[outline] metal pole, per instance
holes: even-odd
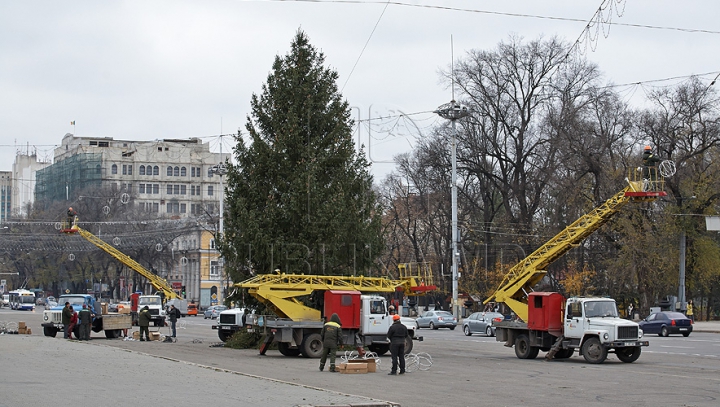
[[[456,179],[457,175],[456,154],[456,120],[452,120],[452,128],[453,132],[452,137],[451,153],[452,167],[452,173],[451,177],[452,181],[451,190],[452,220],[452,280],[453,302],[453,315],[459,319],[458,300],[458,260],[457,243],[458,239],[457,230],[458,223],[457,216],[457,184]]]
[[[679,279],[678,300],[681,310],[685,305],[685,270],[686,248],[686,234],[684,230],[680,234],[679,255]],[[673,304],[673,308],[675,308],[675,304]]]
[[[467,108],[463,107],[454,100],[440,107],[434,112],[442,117],[451,121],[452,126],[451,155],[452,166],[451,183],[451,195],[452,215],[451,236],[452,275],[453,305],[452,303],[453,315],[459,319],[458,298],[458,266],[459,254],[457,249],[458,239],[457,186],[457,165],[456,161],[457,145],[457,136],[456,121],[468,115]]]

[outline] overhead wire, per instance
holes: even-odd
[[[575,18],[550,16],[531,14],[506,12],[465,8],[436,5],[410,3],[397,1],[349,0],[246,0],[254,2],[270,2],[323,3],[350,4],[386,4],[405,7],[432,9],[492,15],[511,17],[540,19],[545,20],[557,21],[578,22],[587,23],[587,20]],[[608,25],[623,26],[636,28],[666,30],[672,30],[693,33],[720,34],[720,31],[711,30],[652,25],[648,24],[622,23],[617,23],[609,22]]]

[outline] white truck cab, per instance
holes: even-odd
[[[138,301],[138,312],[146,306],[148,307],[151,316],[151,320],[154,326],[165,326],[165,316],[166,316],[164,308],[163,309],[162,298],[158,295],[140,295]]]
[[[608,350],[613,350],[622,361],[635,361],[639,356],[641,346],[647,346],[647,342],[640,342],[643,333],[638,324],[632,321],[620,318],[615,301],[609,298],[584,298],[575,297],[567,299],[563,335],[571,344],[580,348],[583,355],[591,363],[601,363],[607,356]]]

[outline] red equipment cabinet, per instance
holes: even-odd
[[[329,321],[332,314],[337,313],[340,318],[343,329],[360,329],[360,322],[361,293],[357,291],[326,290],[324,294],[324,315],[326,320]]]
[[[527,324],[529,329],[548,332],[559,337],[563,330],[563,310],[566,299],[561,294],[553,292],[534,292],[529,294],[528,299],[528,319]]]

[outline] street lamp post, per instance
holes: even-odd
[[[457,166],[456,161],[457,139],[456,121],[468,115],[467,108],[458,104],[454,99],[452,101],[441,106],[434,112],[443,118],[451,121],[452,130],[451,149],[452,172],[451,177],[451,184],[452,226],[451,228],[452,238],[451,248],[452,252],[452,284],[453,298],[452,303],[453,315],[459,319],[458,300],[458,266],[459,254],[457,250],[458,235],[457,208]]]

